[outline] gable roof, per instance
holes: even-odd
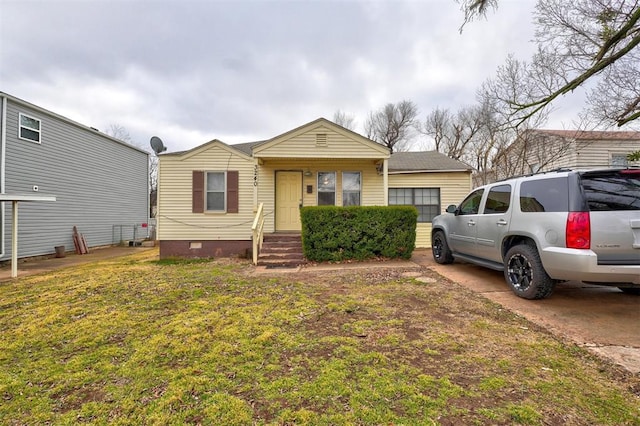
[[[423,151],[419,152],[396,152],[391,155],[388,164],[389,173],[429,172],[462,171],[467,171],[471,172],[472,168],[466,164],[458,160],[453,159],[437,151]]]
[[[248,160],[251,160],[251,154],[238,149],[234,149],[236,146],[231,146],[226,144],[218,139],[215,139],[200,145],[188,150],[183,151],[169,152],[164,152],[158,155],[160,157],[183,157],[179,160],[187,159],[196,154],[206,150],[214,146],[216,146],[230,152],[234,152],[235,154]]]
[[[216,141],[249,157],[253,157],[254,153],[254,149],[263,145],[275,145],[292,135],[320,126],[325,125],[351,137],[372,148],[379,151],[384,154],[388,155],[388,148],[373,141],[349,129],[343,127],[324,118],[320,118],[267,140],[240,143],[229,145],[216,139],[185,151],[165,152],[160,154],[161,156],[182,155],[198,150],[204,146]]]
[[[322,117],[274,137],[269,140],[251,147],[253,155],[261,157],[268,153],[269,150],[281,144],[289,141],[294,138],[314,130],[322,129],[324,133],[328,129],[347,138],[349,140],[359,144],[364,148],[372,152],[376,152],[376,156],[381,155],[388,158],[390,152],[388,148],[357,133],[351,130],[341,126]],[[332,155],[337,156],[335,150]]]

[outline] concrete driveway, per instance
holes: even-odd
[[[490,270],[467,263],[457,261],[450,265],[438,265],[433,259],[430,250],[421,249],[415,251],[411,260],[504,306],[554,333],[609,359],[634,373],[640,373],[640,296],[628,295],[615,288],[596,286],[573,282],[559,284],[550,298],[532,301],[516,297],[506,283],[502,273]]]

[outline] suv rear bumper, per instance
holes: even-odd
[[[544,267],[548,275],[552,278],[558,280],[571,280],[598,283],[631,283],[640,285],[640,265],[619,266],[613,265],[597,265],[597,256],[592,250],[583,250],[552,247],[549,247],[542,250],[541,256]]]

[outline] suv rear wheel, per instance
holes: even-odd
[[[442,231],[438,230],[433,234],[432,241],[432,254],[435,261],[439,264],[451,264],[454,260],[452,253],[448,246],[445,235]]]
[[[505,260],[504,276],[507,282],[517,296],[528,299],[542,299],[551,295],[555,286],[555,281],[549,277],[544,269],[538,252],[536,248],[530,244],[518,244],[509,249],[506,255]]]

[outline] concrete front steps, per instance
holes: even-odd
[[[295,267],[305,263],[302,246],[301,233],[273,233],[264,235],[262,248],[258,257],[258,266],[264,266],[268,268],[287,267]]]

